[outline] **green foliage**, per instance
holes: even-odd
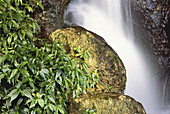
[[[82,52],[80,47],[77,48],[76,53],[76,58],[71,57],[70,55],[65,53],[62,44],[55,41],[48,44],[45,40],[36,39],[34,35],[39,27],[35,20],[32,19],[29,14],[33,12],[36,5],[43,7],[39,1],[33,0],[26,1],[24,0],[1,0],[0,3],[0,62],[0,106],[1,110],[0,113],[22,113],[20,114],[29,113],[33,114],[38,113],[56,113],[66,113],[66,103],[68,100],[68,96],[72,93],[72,98],[78,97],[80,93],[86,93],[86,88],[93,87],[98,82],[99,78],[96,69],[91,75],[88,69],[90,67],[85,63],[85,59],[87,59],[89,54],[88,50]],[[39,42],[36,44],[33,42]]]
[[[82,113],[85,114],[96,114],[96,110],[90,109],[92,110],[87,109]]]

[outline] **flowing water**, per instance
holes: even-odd
[[[147,64],[148,59],[142,54],[142,52],[135,43],[134,41],[133,30],[131,26],[130,28],[132,29],[126,29],[128,28],[123,21],[122,17],[122,13],[121,0],[72,0],[72,1],[69,5],[66,12],[65,13],[65,23],[72,25],[78,25],[82,26],[87,29],[94,32],[103,37],[110,46],[116,51],[123,62],[125,66],[127,73],[127,80],[125,94],[130,96],[134,98],[138,101],[142,103],[145,109],[148,114],[159,114],[163,113],[160,108],[160,100],[158,99],[157,92],[155,88],[156,87],[153,79],[151,67]],[[128,19],[130,23],[130,13],[127,13]],[[129,6],[128,3],[127,6]]]

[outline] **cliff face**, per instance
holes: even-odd
[[[134,31],[136,39],[134,39],[138,42],[142,42],[138,44],[144,49],[144,50],[146,54],[150,59],[153,69],[154,72],[155,70],[155,75],[159,76],[154,78],[158,79],[161,86],[160,88],[162,95],[164,99],[164,105],[168,105],[170,102],[170,95],[169,97],[170,91],[169,93],[170,87],[170,38],[169,33],[170,13],[170,3],[168,3],[168,0],[162,1],[156,0],[148,2],[145,0],[141,1],[131,1],[131,8],[133,24]]]

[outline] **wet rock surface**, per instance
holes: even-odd
[[[159,82],[161,86],[160,89],[162,94],[162,98],[164,101],[164,105],[166,106],[170,106],[170,95],[169,97],[170,91],[170,46],[169,44],[170,40],[169,33],[170,13],[170,4],[165,0],[166,1],[151,0],[149,3],[145,0],[141,1],[131,1],[131,7],[133,23],[134,31],[137,42],[138,41],[143,43],[139,43],[139,44],[145,51],[147,57],[150,58],[150,65],[151,63],[156,75],[160,77],[155,77]]]
[[[82,97],[72,100],[70,106],[68,107],[69,111],[70,114],[82,114],[83,112],[92,111],[96,112],[98,114],[146,114],[146,113],[142,105],[143,104],[141,104],[132,98],[128,96],[120,94],[114,93],[100,93],[102,94],[87,95],[86,97]]]
[[[126,72],[124,66],[122,62],[116,53],[104,40],[104,39],[97,35],[89,31],[88,31],[81,27],[75,27],[73,28],[59,29],[52,33],[50,36],[53,40],[55,40],[63,42],[63,44],[66,50],[73,56],[75,56],[74,48],[79,47],[79,45],[82,49],[82,51],[89,50],[90,54],[88,60],[86,60],[86,61],[90,68],[89,67],[89,71],[93,71],[94,69],[98,69],[98,73],[101,81],[100,83],[105,85],[106,87],[102,89],[100,89],[100,92],[105,91],[110,91],[118,93],[124,93],[126,80]]]

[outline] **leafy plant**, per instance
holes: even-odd
[[[96,114],[96,110],[90,109],[92,110],[87,109],[82,113],[85,114]]]
[[[34,35],[39,27],[35,20],[28,14],[33,12],[36,5],[43,7],[39,1],[33,0],[26,1],[24,0],[1,0],[0,3],[1,10],[0,11],[0,76],[0,106],[1,110],[0,113],[29,113],[33,114],[38,113],[67,113],[66,108],[66,102],[68,102],[68,96],[72,93],[72,97],[74,98],[79,96],[80,92],[86,93],[86,88],[93,87],[98,82],[99,78],[96,70],[91,74],[88,70],[89,67],[85,61],[88,57],[88,51],[81,52],[77,52],[77,57],[75,58],[71,57],[70,55],[65,53],[62,43],[59,43],[55,41],[47,43],[46,39],[42,40],[34,38]]]

